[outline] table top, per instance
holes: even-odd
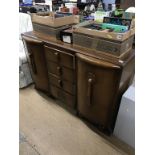
[[[27,37],[45,42],[46,44],[50,44],[61,47],[61,48],[65,48],[71,51],[74,51],[75,53],[79,53],[95,58],[102,60],[106,60],[107,61],[118,65],[123,67],[126,63],[132,59],[135,55],[134,49],[129,49],[129,51],[125,53],[120,56],[119,57],[114,55],[99,51],[93,49],[85,48],[87,47],[82,47],[77,45],[65,43],[60,40],[56,40],[56,39],[48,35],[42,33],[34,32],[36,31],[32,31],[21,34]]]

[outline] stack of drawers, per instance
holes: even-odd
[[[75,96],[76,92],[75,77],[75,59],[74,55],[71,54],[53,47],[44,46],[47,65],[48,70],[49,86],[51,95],[67,104],[72,107],[75,107]]]

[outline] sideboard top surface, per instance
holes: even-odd
[[[47,35],[33,31],[29,31],[29,32],[24,33],[21,35],[35,39],[41,41],[43,41],[46,45],[51,46],[51,45],[54,46],[61,48],[66,49],[72,53],[79,53],[95,58],[113,63],[120,66],[124,66],[127,63],[133,58],[135,54],[133,50],[134,49],[130,49],[129,51],[122,55],[118,57],[111,54],[110,54],[103,52],[94,50],[79,46],[62,42],[61,40],[57,40],[54,38],[48,35]]]

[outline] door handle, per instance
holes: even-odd
[[[29,53],[30,60],[32,68],[34,74],[37,74],[37,70],[35,62],[34,57],[32,53]]]
[[[93,73],[89,72],[88,75],[88,82],[87,80],[88,84],[87,95],[87,101],[89,106],[93,105],[92,104],[92,100],[93,90],[93,85],[95,81],[95,75]]]
[[[91,103],[92,97],[91,99],[92,93],[92,91],[93,79],[89,78],[88,81],[88,91],[87,91],[88,105],[90,106],[92,102]]]

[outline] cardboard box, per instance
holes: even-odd
[[[45,14],[41,13],[43,14],[38,13],[40,14],[36,13],[32,13],[31,16],[32,23],[36,23],[48,26],[54,27],[58,27],[71,24],[75,24],[79,23],[79,16],[77,15],[64,16],[64,17],[55,18],[55,13],[53,12],[49,12],[47,15],[47,13]]]
[[[135,34],[135,29],[133,25],[135,24],[133,24],[131,25],[130,30],[127,31],[123,33],[109,32],[101,31],[93,29],[85,28],[84,26],[91,24],[97,24],[96,22],[92,21],[88,21],[85,23],[81,23],[75,26],[74,25],[73,33],[79,33],[89,35],[94,37],[98,37],[112,40],[116,41],[120,41],[121,42],[127,39],[131,36]]]

